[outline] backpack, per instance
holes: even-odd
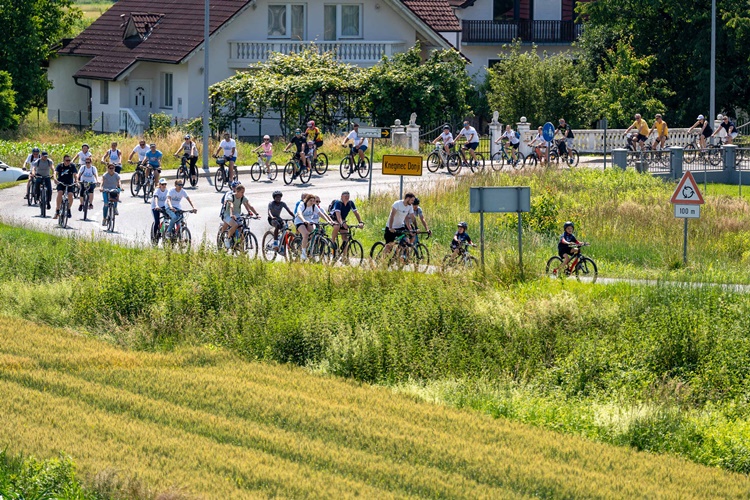
[[[223,221],[225,215],[226,202],[228,201],[228,197],[229,195],[234,196],[234,193],[230,192],[225,193],[222,197],[221,207],[220,212],[220,217]]]
[[[515,134],[516,138],[519,139],[521,138],[521,135],[519,131],[516,131]]]
[[[335,199],[331,201],[328,207],[327,213],[330,214],[332,213],[333,209],[334,206],[337,200]]]

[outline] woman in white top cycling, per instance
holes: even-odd
[[[83,210],[83,203],[88,203],[89,207],[89,210],[93,209],[93,197],[95,189],[97,185],[98,175],[97,168],[93,165],[91,155],[90,155],[82,161],[83,162],[78,172],[78,180],[81,187],[79,208],[79,212]],[[86,189],[86,183],[88,183],[88,187]],[[85,196],[87,192],[89,196]]]
[[[307,247],[310,234],[313,228],[315,217],[325,217],[327,221],[327,215],[315,203],[316,197],[312,194],[308,194],[303,201],[297,208],[295,215],[294,223],[298,231],[302,237],[301,248],[301,260],[307,260]]]
[[[501,140],[506,139],[509,141],[510,155],[513,162],[516,163],[518,162],[518,157],[517,153],[520,145],[520,140],[512,129],[510,125],[506,125],[505,132],[494,142],[499,143]]]
[[[105,164],[111,164],[115,166],[115,172],[119,174],[122,168],[122,156],[121,152],[117,147],[117,142],[111,142],[111,148],[103,155],[102,162]]]
[[[546,152],[547,142],[543,136],[543,127],[539,126],[537,130],[537,134],[529,141],[527,143],[528,146],[533,147],[536,155],[539,162],[543,163],[546,162]]]
[[[439,141],[442,142],[444,151],[446,155],[450,155],[450,151],[453,147],[454,143],[454,139],[452,134],[450,130],[450,126],[446,124],[443,128],[443,132],[431,143],[435,144]]]

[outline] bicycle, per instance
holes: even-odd
[[[353,145],[345,145],[344,147],[349,147],[349,152],[340,163],[340,176],[345,180],[350,178],[352,174],[356,171],[361,179],[367,178],[371,168],[369,160],[365,155],[363,159],[355,160],[355,153],[358,157],[358,152],[356,152]]]
[[[626,149],[633,153],[641,153],[641,162],[645,161],[648,165],[653,165],[658,168],[669,168],[670,164],[670,154],[662,149],[658,140],[658,138],[650,142],[645,140],[643,149],[638,148],[636,138],[637,134],[632,133],[628,135],[626,140],[627,144]],[[651,134],[649,134],[650,139]]]
[[[253,181],[259,181],[265,170],[268,175],[268,179],[272,181],[276,179],[278,174],[278,165],[274,161],[270,161],[268,167],[265,166],[265,153],[257,153],[258,160],[251,166],[250,174]]]
[[[462,264],[466,268],[474,268],[478,266],[478,259],[470,253],[469,248],[477,245],[462,242],[458,247],[459,253],[454,259],[454,257],[452,252],[444,257],[442,263],[443,269],[455,268]]]
[[[38,187],[32,179],[32,182],[28,182],[27,185],[26,200],[29,207],[35,204],[38,204],[39,200],[39,191]]]
[[[345,240],[342,235],[342,241],[341,245],[335,247],[335,254],[334,259],[339,262],[345,265],[352,265],[357,266],[362,264],[364,260],[364,249],[362,244],[354,238],[354,232],[355,226],[350,226],[348,229],[348,236]],[[332,242],[336,245],[337,242]]]
[[[71,206],[68,197],[68,190],[72,188],[72,192],[74,199],[77,193],[75,188],[78,184],[66,184],[58,182],[57,184],[65,187],[63,193],[60,211],[58,215],[58,223],[59,227],[63,228],[67,228],[67,223],[69,219],[70,210]]]
[[[191,187],[195,187],[198,181],[197,170],[192,174],[191,170],[189,166],[190,160],[190,156],[187,154],[183,154],[181,158],[181,163],[178,169],[177,174],[177,179],[182,180],[184,186],[188,186],[188,181]]]
[[[566,145],[566,153],[561,155],[559,147],[560,147],[560,143],[565,141],[565,139],[558,140],[555,140],[550,148],[549,159],[550,164],[554,161],[555,163],[559,163],[561,159],[570,167],[574,167],[578,165],[579,161],[579,153],[575,148],[571,148]]]
[[[306,184],[310,181],[312,172],[310,168],[308,168],[306,164],[303,164],[302,156],[295,153],[290,160],[285,166],[283,176],[285,185],[291,185],[298,176],[302,184]]]
[[[226,184],[230,182],[226,165],[230,158],[227,156],[220,158],[218,156],[214,156],[218,168],[215,174],[215,184],[214,186],[217,192],[221,192]],[[239,182],[237,165],[234,166],[232,182],[233,181]]]
[[[86,221],[88,220],[87,216],[89,208],[90,203],[89,196],[93,196],[93,194],[90,194],[92,184],[95,188],[96,183],[86,182],[88,181],[83,181],[80,190],[80,197],[82,201],[83,220]]]
[[[506,161],[509,166],[512,166],[517,169],[521,168],[525,165],[526,157],[518,150],[515,151],[516,155],[516,159],[514,160],[511,153],[508,148],[505,147],[505,143],[501,143],[499,151],[492,155],[490,162],[492,169],[496,171],[500,171],[504,168]]]
[[[283,226],[279,231],[279,237],[275,239],[273,230],[269,230],[265,232],[262,238],[262,256],[264,260],[271,262],[275,260],[278,255],[282,255],[287,260],[289,253],[289,248],[294,237],[289,225],[292,219],[281,219],[285,222]]]
[[[467,162],[465,152],[469,152],[469,148],[464,143],[459,150],[461,161],[458,166],[455,173],[451,171],[457,176],[460,171],[462,166],[469,167],[473,173],[481,168],[483,170],[485,166],[485,160],[483,154],[479,152],[475,151],[474,152],[475,159],[469,159]],[[471,158],[471,153],[469,153],[469,157]]]
[[[149,174],[144,183],[143,188],[143,197],[144,203],[149,203],[153,197],[154,192],[156,187],[155,182],[155,177],[154,173],[155,167],[151,167]]]
[[[333,243],[328,236],[324,228],[330,224],[320,222],[315,225],[308,238],[307,253],[308,261],[326,264],[330,263],[334,254],[334,247]],[[297,234],[291,242],[290,246],[289,257],[298,260],[301,254],[302,246],[302,236]]]
[[[154,222],[152,222],[151,227],[151,241],[153,246],[158,246],[159,241],[163,239],[165,234],[168,227],[169,217],[165,209],[163,208],[159,208],[160,217],[158,225]]]
[[[145,183],[145,166],[146,162],[145,160],[141,162],[135,162],[129,161],[130,164],[136,164],[136,168],[131,178],[130,187],[131,195],[135,197],[139,196],[140,191],[143,187]]]
[[[441,168],[446,168],[449,173],[454,174],[460,169],[460,157],[455,151],[451,151],[451,153],[446,153],[442,142],[437,142],[434,150],[427,156],[426,165],[427,169],[432,173],[436,173]]]
[[[173,210],[177,216],[177,220],[176,220],[171,234],[167,233],[170,220],[168,216],[161,220],[161,228],[160,226],[161,237],[165,244],[170,243],[171,245],[180,247],[189,250],[191,245],[191,233],[187,225],[187,214],[196,212],[195,208],[188,211],[177,209]]]
[[[324,175],[327,171],[329,167],[328,158],[325,153],[316,153],[317,148],[314,145],[313,148],[308,151],[307,155],[311,165],[314,171],[319,175]]]
[[[45,184],[44,179],[49,179],[44,177],[39,176],[35,176],[34,180],[36,195],[35,197],[38,201],[38,205],[40,209],[40,217],[46,218],[47,206],[50,202],[49,198],[50,194],[47,189]]]
[[[234,232],[231,239],[229,238],[228,231],[222,231],[223,223],[220,223],[217,235],[217,247],[220,251],[224,250],[229,253],[244,254],[251,258],[256,258],[258,253],[258,242],[257,238],[252,232],[249,227],[249,219],[259,219],[259,216],[250,216],[247,214],[242,214],[236,217],[238,226]]]
[[[579,250],[576,254],[572,256],[566,268],[561,273],[560,268],[562,265],[562,258],[556,255],[548,259],[546,266],[545,273],[549,277],[558,278],[558,272],[560,276],[569,276],[574,274],[576,279],[580,280],[581,276],[591,278],[591,282],[595,284],[598,274],[597,266],[593,259],[583,255],[582,250],[582,246],[589,246],[589,243],[584,243],[580,244],[571,244],[570,248],[578,248]]]
[[[370,257],[376,264],[382,264],[388,267],[395,267],[401,269],[408,265],[413,265],[415,270],[419,272],[426,272],[429,265],[429,252],[424,244],[420,243],[413,243],[409,240],[411,235],[429,235],[429,232],[411,231],[405,231],[397,236],[391,248],[390,255],[385,255],[384,251],[386,244],[380,240],[371,246]]]
[[[114,232],[116,215],[115,204],[118,200],[119,195],[120,191],[119,189],[106,190],[108,198],[108,207],[106,221],[107,232]]]

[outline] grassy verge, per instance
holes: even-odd
[[[440,406],[422,403],[383,388],[375,388],[330,377],[319,377],[294,367],[244,362],[223,350],[181,349],[169,354],[126,352],[92,339],[6,317],[0,324],[0,398],[3,402],[4,425],[0,427],[0,442],[39,456],[53,456],[63,449],[74,458],[83,478],[103,477],[100,471],[113,469],[141,479],[145,484],[213,498],[241,498],[262,496],[347,498],[355,496],[385,498],[411,496],[467,498],[588,497],[612,498],[653,497],[705,498],[709,497],[740,498],[750,494],[748,477],[696,465],[677,458],[639,453]]]
[[[545,280],[498,286],[488,284],[479,274],[432,275],[249,262],[204,250],[186,255],[120,247],[0,226],[0,312],[60,326],[75,327],[125,347],[161,351],[185,345],[226,348],[246,359],[297,364],[321,372],[384,385],[422,387],[436,399],[535,424],[647,450],[676,452],[700,462],[750,473],[750,445],[747,367],[750,363],[750,347],[746,340],[750,296],[713,288],[647,287],[630,285],[592,286]],[[454,393],[434,389],[459,384]],[[608,416],[607,408],[620,413]]]

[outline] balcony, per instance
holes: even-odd
[[[389,56],[406,51],[406,43],[402,41],[333,41],[329,42],[315,42],[314,46],[321,52],[332,52],[338,61],[363,66],[371,66],[380,61],[383,55]],[[246,68],[249,64],[266,61],[274,51],[284,54],[298,53],[306,47],[312,46],[311,42],[279,40],[280,41],[266,40],[264,41],[229,41],[230,56],[228,62],[230,68],[237,69]]]
[[[569,44],[576,40],[582,32],[582,24],[571,21],[537,21],[533,20],[503,21],[462,20],[462,44],[489,44],[510,43],[515,39],[519,38],[525,43],[550,44]]]

